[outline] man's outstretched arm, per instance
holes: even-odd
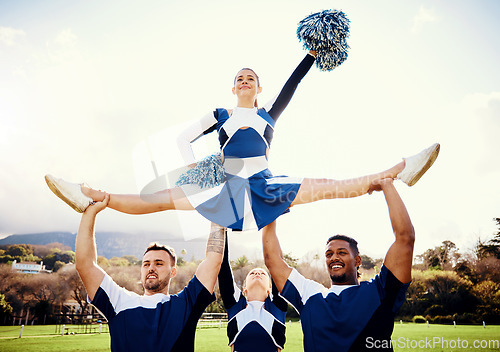
[[[106,195],[104,200],[88,207],[82,215],[80,225],[76,236],[75,255],[76,269],[86,289],[88,295],[91,300],[93,299],[105,275],[104,271],[97,265],[97,254],[95,240],[95,225],[96,215],[107,206],[109,199],[109,195]]]
[[[227,229],[212,222],[208,241],[207,239],[206,257],[199,265],[195,274],[198,279],[210,293],[213,293],[223,258],[226,234]]]
[[[384,264],[400,282],[407,283],[411,281],[411,273],[415,236],[415,232],[410,218],[406,208],[394,185],[392,179],[384,179],[375,181],[372,185],[372,190],[382,190],[384,194],[388,207],[391,222],[395,237],[395,241],[389,249],[384,260]]]
[[[279,241],[276,234],[276,221],[263,228],[262,232],[263,250],[265,263],[277,288],[281,292],[292,270],[284,260]]]

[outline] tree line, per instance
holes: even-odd
[[[45,245],[17,244],[18,245],[0,245],[0,263],[12,263],[15,259],[18,263],[22,261],[29,262],[43,262],[47,270],[52,271],[57,271],[66,264],[74,262],[75,258],[75,254],[69,247],[59,243],[53,243]]]
[[[489,241],[478,240],[472,249],[461,253],[452,241],[447,241],[416,256],[412,274],[412,282],[407,292],[407,299],[400,311],[397,319],[419,322],[479,324],[483,321],[489,324],[500,324],[500,218],[494,219],[499,229]],[[85,289],[74,267],[74,252],[58,243],[44,246],[20,245],[4,246],[0,248],[0,277],[0,324],[8,325],[23,318],[23,323],[47,324],[55,323],[61,314],[86,314],[92,312],[92,306],[87,303]],[[140,260],[134,256],[115,257],[110,259],[99,256],[98,263],[119,285],[139,294],[143,293],[140,281]],[[329,288],[330,280],[326,271],[323,257],[319,254],[310,255],[300,260],[289,254],[284,254],[285,260],[306,277],[321,283]],[[193,276],[199,263],[195,261],[188,262],[180,255],[178,263],[178,274],[171,284],[170,293],[179,292]],[[48,269],[53,270],[52,274],[22,274],[13,272],[9,263],[14,259],[18,261],[38,261],[43,260]],[[248,272],[255,267],[265,267],[263,261],[259,260],[253,262],[243,255],[231,262],[236,283],[241,287]],[[374,259],[362,254],[361,279],[367,280],[374,276],[380,269],[384,259]],[[207,312],[224,312],[217,285],[216,287],[216,301],[207,308]],[[293,309],[289,309],[289,317],[298,316]]]

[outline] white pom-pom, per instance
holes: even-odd
[[[221,154],[217,153],[206,157],[197,163],[195,167],[180,175],[176,183],[176,186],[187,184],[196,184],[203,188],[208,188],[216,186],[225,181],[225,173],[221,158]]]
[[[330,71],[337,67],[347,59],[349,47],[347,43],[347,38],[349,35],[349,25],[350,21],[342,11],[334,10],[327,10],[315,13],[308,16],[299,22],[297,33],[299,40],[303,42],[304,49],[317,51],[316,65],[319,69],[325,71]]]

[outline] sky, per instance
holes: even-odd
[[[305,53],[296,35],[297,23],[309,14],[326,9],[343,10],[351,22],[349,58],[332,72],[322,72],[314,66],[303,80],[277,125],[270,156],[270,168],[275,175],[347,179],[383,170],[438,141],[442,150],[435,164],[419,182],[411,188],[397,180],[396,186],[408,209],[416,231],[415,255],[450,239],[463,253],[471,249],[478,238],[486,240],[497,230],[493,218],[500,217],[500,79],[499,2],[495,0],[381,1],[299,1],[291,0],[219,1],[67,1],[51,0],[35,2],[22,0],[0,2],[0,236],[51,231],[76,232],[81,217],[52,194],[42,177],[47,173],[112,193],[138,193],[154,176],[151,165],[152,159],[163,176],[183,166],[174,140],[183,127],[218,107],[232,108],[236,102],[231,90],[235,73],[243,67],[251,67],[259,74],[263,91],[258,99],[261,104],[275,96]],[[278,233],[283,251],[305,260],[323,251],[326,238],[338,233],[357,238],[362,253],[381,259],[394,239],[382,193],[352,199],[323,201],[296,207],[278,219]],[[196,212],[171,212],[134,216],[107,209],[98,216],[97,231],[154,232],[166,243],[173,236],[205,239],[209,226]],[[245,255],[254,258],[261,256],[261,238],[258,232],[230,233],[230,245],[245,248]],[[217,149],[216,134],[210,134],[194,147],[199,159]]]

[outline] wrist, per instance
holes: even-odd
[[[381,189],[384,191],[394,189],[395,187],[393,183],[393,179],[388,179],[381,183]]]

